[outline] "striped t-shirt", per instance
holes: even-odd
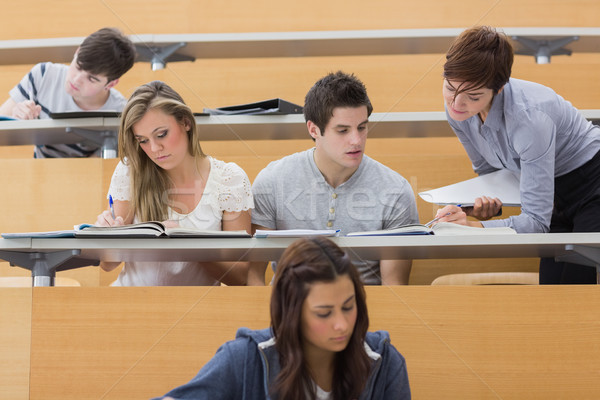
[[[69,66],[48,62],[35,65],[31,70],[9,93],[12,100],[18,103],[28,100],[33,96],[35,100],[41,107],[40,119],[50,118],[49,113],[83,111],[65,90],[65,82]],[[59,144],[36,146],[35,151],[35,158],[49,158],[88,157],[99,154],[99,146],[93,142],[82,139],[82,142],[74,144]],[[116,90],[111,88],[108,100],[99,110],[104,111],[122,111],[127,100]]]

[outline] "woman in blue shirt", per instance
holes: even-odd
[[[283,399],[290,400],[407,399],[411,398],[405,359],[391,344],[387,331],[367,332],[369,323],[365,292],[358,273],[347,255],[331,241],[322,236],[297,240],[288,247],[279,260],[271,295],[271,328],[255,331],[243,328],[238,331],[236,339],[223,345],[212,358],[190,382],[169,392],[166,398],[183,399],[217,399],[246,400]]]
[[[549,232],[600,232],[600,128],[587,121],[571,104],[549,88],[536,83],[510,78],[513,59],[513,49],[507,37],[489,26],[467,29],[457,38],[448,51],[444,68],[443,94],[448,122],[465,148],[476,173],[485,174],[500,169],[507,169],[520,174],[521,214],[504,219],[487,220],[499,212],[502,205],[501,201],[483,196],[476,200],[474,208],[463,210],[454,206],[448,206],[438,211],[438,215],[450,214],[440,220],[482,227],[510,226],[520,233]],[[542,259],[540,266],[540,283],[596,283],[595,268],[574,264],[558,263],[551,259]],[[482,221],[466,221],[467,214]]]

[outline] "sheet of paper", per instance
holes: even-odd
[[[476,198],[483,196],[496,197],[500,199],[505,206],[521,206],[519,184],[519,177],[509,170],[503,169],[488,174],[479,176],[465,181],[419,193],[419,196],[424,200],[431,203],[442,205],[446,205],[451,204],[465,206],[472,206]]]

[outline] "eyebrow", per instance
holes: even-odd
[[[475,96],[479,95],[483,95],[485,93],[481,92],[478,92],[462,91],[468,95]],[[456,91],[457,90],[455,86],[451,84],[448,80],[446,80],[447,84],[454,90]],[[477,90],[479,89],[474,89]]]
[[[149,134],[154,134],[156,132],[160,130],[164,130],[169,129],[165,126],[160,126],[156,128]],[[143,135],[139,135],[134,133],[134,137],[138,138],[139,137],[144,137]]]
[[[336,128],[347,128],[351,127],[351,125],[347,125],[339,124],[334,127]],[[368,119],[358,124],[358,126],[360,126],[366,124],[369,122]]]
[[[330,305],[318,305],[313,308],[319,308],[330,309],[335,307],[331,305]],[[345,304],[352,300],[354,297],[355,299],[355,294],[352,295],[341,304]]]

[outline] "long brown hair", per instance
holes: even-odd
[[[286,249],[278,262],[271,296],[271,325],[276,341],[276,347],[279,354],[281,370],[270,390],[281,399],[292,400],[303,400],[308,392],[313,400],[316,395],[302,352],[301,316],[302,306],[309,292],[311,283],[320,282],[332,282],[340,276],[348,276],[354,284],[357,314],[355,327],[347,347],[336,355],[334,370],[332,395],[334,400],[347,400],[359,397],[366,384],[370,369],[370,361],[364,347],[364,342],[369,324],[365,292],[358,273],[348,257],[336,244],[324,237],[298,239]]]
[[[197,159],[205,157],[200,145],[197,128],[193,113],[190,108],[186,105],[180,95],[169,86],[161,81],[154,81],[137,88],[131,96],[122,113],[118,141],[118,149],[121,161],[129,167],[131,175],[131,190],[133,211],[140,221],[162,221],[168,218],[168,192],[170,185],[170,181],[165,170],[156,165],[143,151],[135,137],[133,126],[142,119],[149,109],[158,109],[166,114],[174,117],[179,125],[189,125],[188,136],[188,152]]]

